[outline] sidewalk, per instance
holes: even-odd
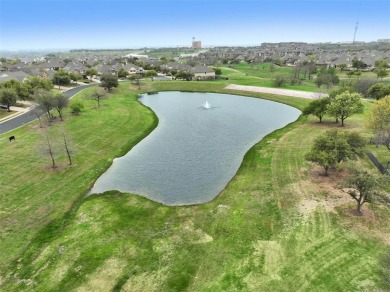
[[[25,105],[25,107],[21,107],[11,106],[10,109],[12,113],[9,115],[5,117],[0,119],[0,124],[6,121],[22,114],[31,110],[35,105],[29,101],[19,101],[17,102]]]

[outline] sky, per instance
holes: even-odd
[[[314,42],[349,42],[353,40],[356,23],[358,22],[356,41],[375,41],[379,39],[390,39],[390,1],[386,0],[248,0],[85,0],[0,0],[0,50],[39,50],[62,49],[102,49],[147,48],[190,46],[193,38],[202,41],[203,47],[220,46],[257,46],[265,42],[287,42],[291,41]]]

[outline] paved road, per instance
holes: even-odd
[[[26,112],[20,115],[10,119],[4,122],[0,123],[0,134],[3,134],[7,132],[17,128],[31,122],[37,118],[35,114],[31,111]],[[78,86],[80,87],[73,88],[64,92],[64,95],[69,98],[86,88],[97,85],[95,84],[87,84],[89,85]]]

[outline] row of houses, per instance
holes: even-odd
[[[367,65],[367,69],[371,70],[375,68],[375,62],[383,59],[390,63],[390,49],[368,49],[352,50],[350,47],[312,44],[304,43],[265,43],[258,47],[234,47],[214,48],[200,54],[198,58],[206,63],[215,62],[215,60],[221,60],[226,59],[241,62],[251,62],[256,63],[270,61],[279,62],[288,66],[295,66],[309,61],[313,61],[319,66],[336,67],[342,64],[346,64],[347,68],[352,67],[352,63],[355,58]]]
[[[96,69],[97,75],[110,74],[118,74],[119,70],[124,70],[130,75],[135,74],[144,75],[147,70],[140,66],[122,60],[122,62],[116,62],[113,64],[98,64],[92,67],[89,67],[78,60],[74,60],[65,64],[64,62],[57,60],[46,60],[48,61],[32,64],[28,64],[21,62],[7,67],[9,68],[0,67],[0,83],[10,79],[15,79],[21,82],[31,76],[37,76],[43,78],[53,79],[56,71],[61,69],[70,73],[75,73],[80,74],[86,77],[86,70],[90,68]],[[172,70],[190,72],[196,80],[209,79],[215,78],[215,74],[214,70],[206,66],[190,66],[176,62],[172,62],[167,64],[162,64],[156,60],[142,60],[152,68],[158,68],[167,72]]]

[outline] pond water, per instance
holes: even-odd
[[[112,165],[95,183],[89,194],[100,193],[110,190],[118,190],[122,192],[138,194],[167,205],[188,205],[208,202],[217,196],[221,192],[236,173],[246,152],[266,135],[279,128],[283,127],[298,118],[300,111],[287,105],[260,99],[234,95],[207,93],[170,92],[162,92],[152,95],[142,95],[139,100],[154,111],[158,117],[159,121],[158,127],[124,156],[114,160]]]

